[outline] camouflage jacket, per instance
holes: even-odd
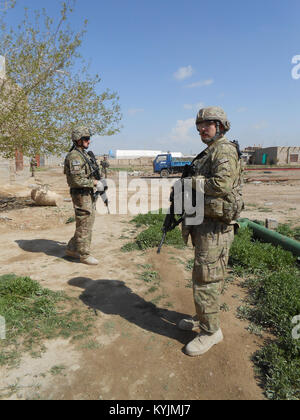
[[[91,168],[88,162],[90,159],[89,155],[85,151],[81,151],[74,149],[66,156],[64,164],[64,173],[67,178],[67,182],[70,188],[93,188],[94,184],[94,178],[91,174]]]
[[[205,217],[217,218],[222,219],[225,223],[229,223],[233,220],[239,217],[239,215],[244,206],[242,198],[242,163],[239,158],[236,146],[223,137],[211,143],[213,144],[206,149],[193,161],[191,170],[193,175],[193,184],[197,178],[205,178],[204,187]]]
[[[104,160],[103,159],[100,163],[101,167],[104,169],[110,168],[108,167],[110,166],[108,161]]]

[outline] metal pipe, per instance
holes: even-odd
[[[295,256],[300,257],[300,242],[271,230],[265,227],[246,218],[242,218],[237,221],[240,227],[248,227],[252,229],[254,233],[254,236],[265,241],[274,244],[272,245],[280,246],[284,249],[293,253]]]

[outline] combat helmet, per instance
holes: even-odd
[[[78,126],[74,128],[72,132],[72,141],[75,142],[80,140],[81,139],[86,137],[87,138],[91,137],[92,134],[90,129],[88,127],[84,126]]]
[[[196,120],[196,126],[200,123],[206,121],[215,121],[221,123],[224,127],[225,132],[229,131],[231,126],[229,121],[225,112],[222,108],[214,106],[213,107],[209,107],[201,109],[200,110],[197,115]]]

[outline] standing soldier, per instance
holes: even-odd
[[[95,216],[94,187],[97,187],[98,181],[94,178],[90,158],[86,150],[89,148],[91,132],[87,127],[82,126],[74,129],[72,135],[73,147],[66,157],[64,165],[64,172],[67,177],[67,182],[69,186],[75,212],[76,226],[76,230],[74,235],[67,245],[66,255],[71,257],[80,259],[81,262],[90,265],[97,265],[99,261],[90,255],[90,249],[92,236],[92,232]]]
[[[37,165],[37,161],[35,157],[32,157],[30,161],[30,168],[32,175],[33,178],[35,176],[35,172]]]
[[[183,225],[183,236],[186,241],[190,233],[195,250],[195,256],[193,272],[193,291],[196,314],[194,318],[181,320],[178,325],[180,329],[192,331],[200,328],[200,332],[194,340],[187,344],[184,351],[190,356],[196,356],[201,355],[208,351],[213,345],[217,344],[223,340],[223,336],[220,326],[219,314],[220,306],[220,295],[223,289],[225,272],[228,263],[230,247],[234,238],[234,222],[238,217],[244,206],[241,193],[242,177],[242,166],[239,149],[237,142],[231,142],[226,139],[225,134],[230,128],[230,124],[224,111],[218,107],[210,107],[199,110],[196,121],[196,126],[202,140],[208,147],[192,162],[189,175],[192,179],[193,188],[196,188],[197,178],[204,180],[204,220],[201,225],[187,226]]]
[[[105,154],[102,161],[101,159],[100,165],[101,163],[102,171],[102,177],[103,175],[104,173],[104,178],[107,178],[107,170],[109,167],[110,166],[106,156]]]

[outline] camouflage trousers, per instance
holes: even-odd
[[[86,257],[90,255],[90,251],[92,236],[92,231],[95,219],[95,204],[93,198],[91,194],[86,194],[72,193],[71,195],[75,212],[76,229],[74,235],[68,243],[67,248],[71,251],[79,252],[80,256]]]
[[[220,327],[219,313],[220,309],[220,296],[224,287],[225,273],[228,262],[230,248],[234,238],[234,227],[212,219],[205,219],[203,224],[193,227],[191,233],[192,237],[192,241],[195,247],[195,258],[193,272],[193,293],[195,306],[201,329],[209,333],[215,333]]]

